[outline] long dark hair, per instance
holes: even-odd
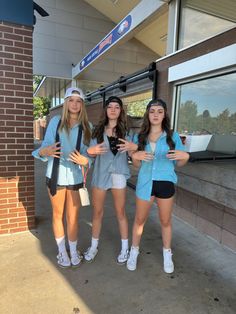
[[[125,139],[125,138],[127,131],[127,126],[126,115],[125,110],[124,110],[122,101],[119,97],[113,96],[112,96],[108,98],[108,99],[105,103],[98,125],[95,127],[92,133],[92,138],[96,138],[98,143],[102,143],[104,140],[103,136],[105,129],[105,128],[108,124],[109,120],[107,114],[107,106],[108,106],[110,102],[115,102],[119,104],[120,108],[121,109],[120,114],[117,120],[117,124],[114,128],[112,133],[117,137],[120,138]]]
[[[164,111],[164,118],[162,122],[162,130],[166,132],[167,136],[166,137],[166,141],[170,148],[171,149],[175,149],[175,144],[172,138],[173,131],[170,128],[170,119],[167,112],[167,107],[165,102],[161,99],[157,99],[149,102],[147,106],[146,111],[143,118],[143,122],[140,131],[138,135],[138,150],[145,150],[145,146],[147,143],[148,136],[150,132],[151,126],[149,119],[149,111],[153,104],[154,105],[159,105],[163,107]]]

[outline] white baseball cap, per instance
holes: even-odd
[[[83,91],[79,88],[75,87],[71,87],[67,89],[65,94],[64,99],[65,99],[71,96],[76,96],[80,97],[83,101],[85,98]]]

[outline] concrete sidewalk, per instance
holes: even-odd
[[[172,276],[165,274],[162,269],[162,248],[160,226],[156,217],[156,211],[154,205],[146,225],[141,245],[141,252],[137,271],[133,272],[128,271],[125,266],[117,266],[116,261],[120,243],[117,224],[110,193],[106,202],[106,208],[98,256],[92,264],[83,263],[78,269],[61,269],[56,266],[56,247],[51,228],[51,209],[44,182],[45,164],[35,160],[37,230],[30,232],[0,237],[0,267],[1,271],[0,292],[0,313],[23,314],[71,314],[75,313],[118,314],[135,314],[139,313],[152,314],[208,314],[236,314],[236,255],[200,233],[188,225],[177,219],[173,221],[174,230],[173,245],[175,268],[175,272]],[[82,251],[89,245],[91,233],[91,207],[81,208],[80,220],[79,247]],[[134,191],[128,187],[127,198],[127,211],[129,220],[130,232],[134,216],[135,204],[135,198]]]

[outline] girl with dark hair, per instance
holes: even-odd
[[[125,211],[126,187],[126,180],[130,177],[130,173],[128,165],[127,155],[125,152],[136,151],[137,145],[129,141],[129,137],[127,135],[126,116],[121,99],[112,95],[107,100],[100,120],[97,126],[92,133],[92,138],[89,149],[87,151],[89,155],[95,157],[94,168],[92,178],[92,199],[93,205],[92,234],[91,245],[84,254],[85,260],[89,262],[93,261],[98,252],[98,245],[101,228],[104,209],[104,203],[107,190],[110,189],[112,193],[121,237],[121,250],[117,260],[117,264],[125,264],[128,257],[128,223]]]
[[[139,253],[139,246],[145,222],[146,222],[151,206],[156,198],[159,211],[159,216],[161,225],[163,246],[164,270],[167,273],[172,273],[174,270],[174,265],[172,259],[171,243],[172,235],[172,224],[171,222],[175,189],[174,185],[177,181],[177,177],[175,171],[175,165],[182,166],[188,162],[189,154],[185,152],[180,138],[177,132],[172,132],[170,128],[170,121],[167,112],[167,108],[165,102],[160,99],[149,101],[144,117],[140,132],[138,136],[138,150],[132,154],[133,166],[140,167],[136,189],[136,212],[133,227],[132,244],[127,262],[127,269],[133,271],[137,268],[137,260]]]
[[[77,266],[81,263],[83,257],[77,249],[78,221],[78,216],[80,204],[80,197],[78,191],[83,185],[83,175],[82,170],[88,167],[90,162],[87,154],[87,150],[91,136],[91,129],[88,120],[84,102],[84,95],[81,89],[74,87],[67,89],[63,106],[62,115],[53,117],[50,121],[43,141],[41,147],[36,150],[32,153],[34,157],[48,162],[46,174],[46,182],[53,211],[52,220],[53,230],[58,249],[58,265],[62,267]],[[67,253],[65,242],[65,228],[63,222],[64,211],[67,224],[67,236],[69,244],[70,254]]]

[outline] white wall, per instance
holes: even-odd
[[[72,64],[77,64],[115,25],[106,17],[82,0],[37,0],[37,4],[43,7],[51,16],[42,18],[36,12],[37,21],[34,29],[33,40],[33,73],[52,77],[67,78],[71,78]],[[94,65],[83,75],[83,79],[97,81],[109,82],[115,80],[121,75],[134,72],[146,66],[157,58],[154,53],[135,39],[133,39],[114,50],[107,56],[103,60],[99,61]]]

